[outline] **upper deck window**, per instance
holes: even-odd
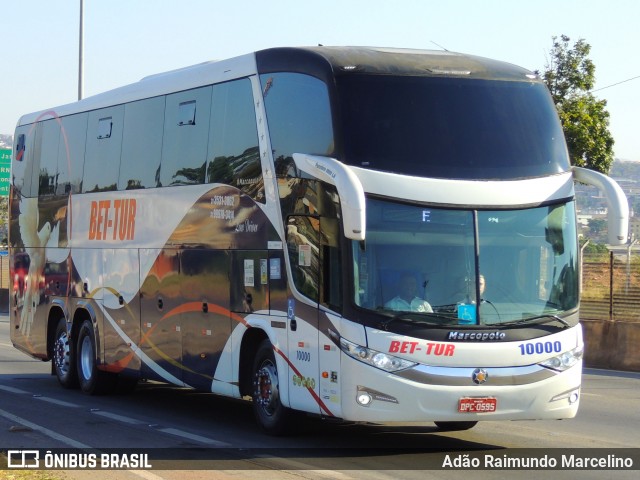
[[[281,173],[292,160],[292,153],[303,153],[325,155],[332,155],[334,146],[333,132],[328,89],[324,82],[314,77],[302,74],[285,72],[261,75],[261,82],[277,172]]]
[[[166,97],[165,116],[162,149],[162,158],[158,186],[202,184],[205,180],[209,124],[211,105],[212,86],[199,88],[171,94]]]
[[[82,186],[82,193],[117,190],[117,186],[121,155],[122,138],[124,123],[124,104],[93,111],[88,113],[86,147]]]
[[[570,167],[563,134],[555,108],[543,83],[527,82],[407,76],[355,75],[337,78],[344,151],[342,161],[355,166],[410,175],[440,178],[475,179],[505,179],[535,177],[567,171]]]
[[[125,105],[124,121],[125,127],[123,134],[121,163],[119,172],[118,189],[123,190],[128,189],[152,188],[158,186],[159,180],[158,176],[162,152],[165,108],[165,97],[162,96],[129,103]]]
[[[213,85],[208,152],[207,183],[225,183],[235,186],[258,201],[265,203],[264,190],[254,103],[251,82],[247,78]]]

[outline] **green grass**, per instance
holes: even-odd
[[[31,470],[15,469],[7,470],[7,458],[4,453],[0,452],[0,480],[63,480],[67,478],[63,472],[55,471]]]

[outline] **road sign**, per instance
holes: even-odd
[[[11,157],[12,149],[0,149],[0,196],[8,196],[9,194],[10,179],[11,161]]]

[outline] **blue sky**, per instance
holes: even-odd
[[[640,75],[640,0],[271,0],[267,1],[169,0],[84,0],[85,20],[85,97],[138,80],[147,75],[215,59],[222,59],[274,46],[331,45],[361,45],[437,49],[436,43],[450,50],[503,60],[534,70],[544,68],[554,35],[566,34],[574,40],[584,38],[592,47],[590,57],[596,65],[597,89]],[[11,0],[2,4],[2,41],[5,57],[4,74],[0,76],[0,133],[12,133],[21,114],[75,101],[77,97],[77,83],[79,0]],[[640,161],[640,78],[594,93],[608,102],[616,157]]]

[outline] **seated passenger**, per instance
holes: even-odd
[[[458,283],[458,291],[452,296],[458,304],[470,304],[475,303],[476,292],[473,280],[469,280],[467,276],[459,278]],[[481,274],[479,277],[479,287],[481,299],[481,303],[486,301],[483,297],[485,291],[486,283],[485,277]]]
[[[398,289],[399,289],[399,294],[385,304],[385,308],[392,310],[399,311],[428,312],[434,312],[430,304],[416,295],[417,289],[417,280],[412,274],[406,273],[401,276],[401,277]]]

